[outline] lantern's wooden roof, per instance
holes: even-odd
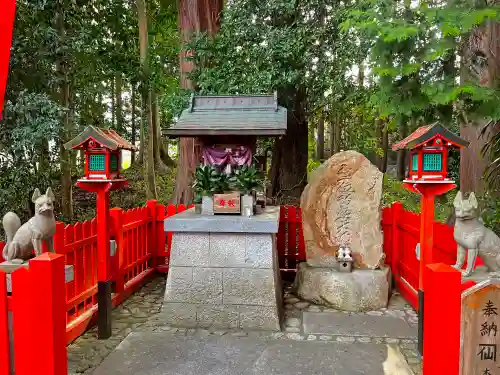
[[[186,136],[223,135],[240,135],[273,136],[285,135],[287,127],[287,109],[278,105],[276,93],[272,95],[215,96],[192,96],[189,108],[185,109],[178,120],[171,128],[164,131],[165,135],[172,137]]]
[[[450,131],[448,129],[437,123],[420,127],[407,137],[398,143],[394,144],[391,148],[395,151],[403,149],[413,149],[425,143],[439,135],[454,146],[459,148],[468,147],[469,142],[461,138]]]
[[[93,140],[109,150],[115,151],[120,149],[133,151],[137,148],[128,142],[112,129],[104,129],[92,126],[87,126],[84,131],[64,145],[65,149],[81,149],[86,148],[86,141]]]

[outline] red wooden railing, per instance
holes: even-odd
[[[11,282],[12,294],[8,296],[6,277],[6,273],[0,270],[0,375],[9,375],[15,371],[16,375],[40,374],[47,375],[67,375],[67,369],[66,332],[64,318],[66,312],[64,257],[56,254],[47,253],[29,261],[29,268],[21,268],[11,274]],[[13,341],[9,336],[9,329],[13,334]],[[26,360],[26,353],[30,353],[30,359]],[[11,314],[13,319],[8,319]]]
[[[110,259],[112,278],[114,284],[113,305],[117,306],[142,285],[155,271],[155,258],[157,250],[165,236],[162,228],[165,210],[165,206],[153,201],[148,201],[147,206],[126,211],[116,208],[110,210],[110,237],[116,242],[116,252]],[[68,344],[83,333],[89,326],[95,322],[97,311],[97,266],[98,262],[97,243],[97,222],[94,218],[92,221],[66,226],[62,223],[57,223],[55,239],[55,252],[66,256],[66,264],[73,266],[74,280],[66,285],[67,303],[67,310],[66,319]]]
[[[280,206],[280,217],[279,228],[277,236],[277,244],[279,265],[283,276],[288,279],[293,276],[299,262],[306,260],[305,246],[302,228],[302,222],[301,209],[293,206]]]
[[[64,296],[62,307],[66,325],[65,344],[74,340],[94,323],[97,315],[97,224],[95,220],[69,225],[57,223],[54,245],[56,253],[64,255],[65,264],[73,266],[74,280],[64,285],[60,279],[52,279],[44,284],[48,289],[32,288],[40,293],[36,297],[21,278],[26,277],[32,284],[35,276],[22,276],[36,273],[38,258],[30,262],[30,270],[19,270],[13,273],[14,280],[18,280],[13,295],[6,298],[5,275],[0,272],[0,364],[6,363],[6,346],[7,308],[17,314],[17,321],[14,325],[16,354],[20,351],[20,346],[23,341],[24,329],[19,322],[32,319],[32,312],[43,306],[40,315],[49,316],[50,307],[40,299],[43,295],[49,302],[60,287]],[[151,200],[146,207],[125,211],[119,208],[110,210],[110,236],[116,243],[116,253],[110,256],[111,273],[114,286],[112,300],[114,306],[118,305],[149,279],[156,271],[168,272],[172,233],[164,234],[164,219],[187,209],[184,205],[170,205],[166,207]],[[391,266],[397,287],[409,302],[417,309],[417,294],[419,265],[415,252],[415,246],[419,240],[420,216],[404,210],[402,204],[396,203],[391,207],[383,209],[382,226],[384,234],[384,249],[387,264]],[[280,211],[280,220],[277,242],[279,265],[285,277],[293,276],[298,264],[306,259],[300,208],[283,206]],[[456,256],[456,245],[453,239],[453,228],[435,222],[434,233],[434,262],[454,264]],[[7,374],[4,366],[0,365],[0,375]],[[34,337],[39,337],[31,333],[30,340]],[[32,272],[31,264],[36,264]],[[46,273],[52,272],[48,267]],[[0,242],[0,252],[3,246]],[[34,301],[40,301],[37,306]],[[47,366],[52,366],[49,360]],[[45,276],[36,274],[41,278]]]
[[[382,227],[384,235],[384,251],[386,255],[386,264],[390,265],[393,276],[396,286],[408,302],[416,309],[418,309],[419,260],[417,259],[415,249],[420,240],[420,215],[409,211],[405,211],[401,203],[394,203],[392,206],[384,209],[382,215]],[[457,246],[453,236],[454,228],[435,221],[433,230],[434,234],[434,242],[432,263],[441,263],[449,265],[455,265],[457,253]],[[463,289],[466,289],[476,283],[468,282],[463,284]],[[478,258],[476,262],[476,267],[484,265],[484,262]],[[465,270],[466,264],[463,267]]]

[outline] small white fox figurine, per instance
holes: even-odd
[[[53,203],[55,199],[54,194],[49,186],[45,195],[41,195],[39,189],[35,189],[32,200],[35,205],[35,216],[21,226],[21,222],[18,216],[12,212],[8,212],[3,218],[3,226],[7,238],[7,242],[3,250],[3,259],[9,261],[16,259],[25,261],[31,258],[34,249],[36,257],[42,253],[42,241],[46,241],[49,251],[54,251],[53,246],[53,238],[56,228],[56,223],[54,215],[54,208]]]
[[[476,211],[479,206],[474,193],[470,193],[468,199],[463,199],[461,192],[458,192],[454,201],[454,206],[456,215],[456,219],[454,231],[454,238],[457,243],[457,260],[454,268],[461,270],[465,260],[465,256],[468,250],[467,259],[467,269],[461,273],[466,277],[470,276],[474,268],[478,254],[484,262],[489,272],[495,272],[500,270],[500,238],[491,230],[485,227],[484,225],[477,217]]]

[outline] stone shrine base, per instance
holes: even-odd
[[[386,307],[389,301],[391,286],[391,275],[389,267],[385,267],[379,270],[362,270],[356,269],[349,273],[340,272],[334,269],[328,268],[311,267],[306,263],[300,263],[294,285],[295,292],[299,298],[318,304],[345,311],[358,312],[377,310]]]
[[[277,258],[275,234],[278,228],[279,214],[279,207],[268,207],[264,213],[252,217],[234,216],[212,216],[196,215],[189,209],[164,221],[166,230],[174,231],[173,235],[169,270],[162,314],[167,324],[179,327],[216,327],[221,329],[264,330],[281,330],[282,288]]]

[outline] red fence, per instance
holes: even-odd
[[[398,289],[408,302],[416,309],[418,309],[418,305],[419,261],[416,256],[415,248],[420,241],[420,215],[404,210],[401,203],[394,203],[391,207],[385,208],[382,215],[382,227],[384,235],[384,251],[386,255],[386,264],[390,265],[394,280]],[[434,242],[433,253],[433,258],[429,263],[443,263],[449,265],[455,264],[457,253],[457,246],[453,236],[454,228],[442,223],[434,222],[433,237]],[[477,258],[476,267],[484,265],[481,259]],[[464,288],[471,286],[464,284]]]
[[[293,206],[280,206],[280,215],[279,230],[277,236],[277,244],[279,265],[284,277],[288,279],[290,272],[293,276],[299,262],[306,260],[305,246],[302,228],[302,224],[301,209]]]
[[[147,280],[155,271],[156,254],[164,251],[161,246],[165,247],[163,224],[166,208],[155,201],[149,201],[147,206],[126,211],[116,208],[110,210],[110,237],[116,242],[116,253],[110,257],[112,279],[114,284],[113,305],[116,306],[122,302]],[[54,245],[56,253],[66,255],[66,265],[73,265],[74,280],[66,285],[67,311],[66,317],[67,329],[67,342],[69,343],[82,334],[89,326],[95,322],[97,311],[97,266],[98,262],[97,243],[97,221],[93,220],[66,226],[62,223],[57,223]]]
[[[11,274],[11,296],[7,287],[7,274],[0,270],[0,375],[9,375],[15,371],[15,375],[43,374],[60,375],[67,375],[67,364],[66,339],[64,319],[66,308],[65,304],[64,275],[64,257],[56,254],[46,253],[30,261],[29,268],[22,268]],[[15,339],[9,336],[15,332]],[[28,352],[30,360],[26,358]]]
[[[391,207],[385,208],[382,213],[382,228],[384,236],[384,252],[386,256],[386,262],[391,268],[396,286],[408,302],[416,309],[418,308],[418,300],[417,295],[419,276],[419,261],[416,256],[415,248],[420,239],[420,215],[404,210],[402,203],[394,203]],[[280,225],[277,239],[279,263],[284,275],[295,272],[298,263],[306,260],[305,248],[303,236],[300,208],[286,206],[281,208]],[[434,247],[432,263],[442,263],[450,265],[456,264],[457,245],[453,237],[453,227],[435,221],[434,226]],[[484,264],[478,257],[476,267]],[[464,284],[464,288],[471,285]]]
[[[65,343],[69,343],[79,336],[95,321],[97,313],[97,224],[95,220],[71,225],[57,224],[54,246],[56,253],[64,255],[65,264],[73,266],[74,279],[66,284],[52,279],[33,288],[40,295],[36,295],[25,286],[33,282],[35,276],[28,276],[37,272],[38,258],[31,261],[29,270],[18,270],[12,274],[19,286],[6,302],[5,275],[0,272],[0,363],[5,363],[7,312],[6,305],[18,317],[17,322],[23,321],[23,316],[37,322],[40,315],[49,316],[51,299],[60,286],[65,296],[62,313],[66,315],[66,332]],[[166,207],[151,200],[146,207],[126,211],[116,208],[110,211],[110,234],[116,245],[116,252],[110,255],[111,272],[113,283],[113,306],[118,305],[135,291],[156,271],[166,272],[168,269],[172,234],[164,234],[164,219],[186,209],[184,205]],[[404,210],[401,204],[397,203],[383,210],[382,223],[386,261],[391,266],[397,288],[416,309],[419,265],[415,252],[415,246],[419,241],[420,216]],[[293,276],[298,263],[306,260],[305,247],[302,229],[301,213],[300,208],[285,206],[281,208],[277,242],[279,265],[284,276]],[[453,228],[435,222],[434,231],[434,263],[454,264],[456,256],[456,245],[453,239]],[[15,322],[16,348],[23,339],[17,339],[18,331],[22,337],[26,329]],[[28,318],[27,312],[36,311],[37,319]],[[4,366],[0,366],[0,375],[6,374]],[[41,296],[48,298],[49,304],[41,300]],[[25,326],[36,330],[31,323]],[[31,333],[31,339],[38,336]],[[23,277],[30,281],[22,282]],[[32,301],[39,301],[38,306]]]

